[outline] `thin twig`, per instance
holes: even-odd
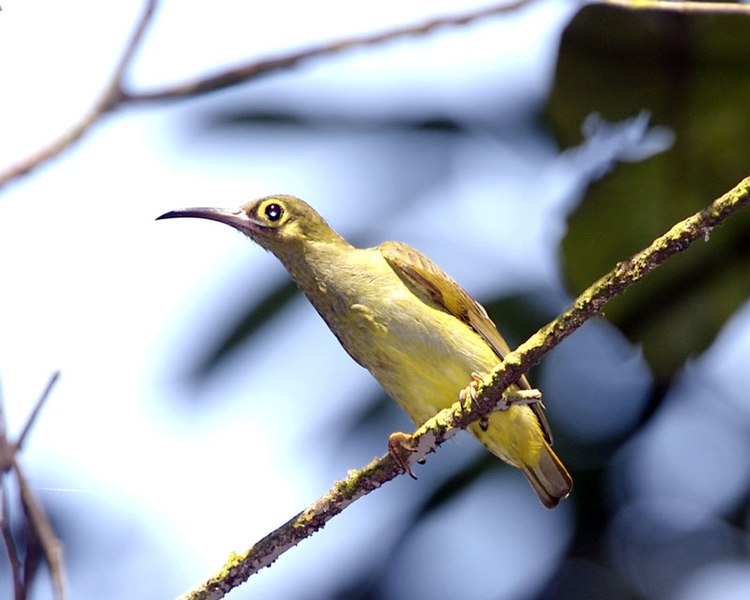
[[[502,400],[502,392],[552,349],[589,319],[599,315],[607,302],[617,296],[675,254],[684,251],[696,240],[707,239],[712,230],[750,203],[750,176],[701,211],[677,224],[642,251],[615,266],[613,270],[584,291],[563,314],[542,328],[503,360],[491,373],[486,384],[479,386],[476,401],[469,398],[463,406],[459,402],[441,411],[416,430],[412,437],[415,451],[405,458],[411,464],[424,459],[447,439],[476,420],[491,413]],[[212,577],[184,595],[178,600],[217,600],[262,568],[273,563],[280,555],[320,529],[332,518],[356,500],[381,486],[404,471],[387,453],[336,483],[328,493],[280,527],[266,536],[241,555],[233,554],[225,565]]]
[[[3,389],[1,384],[0,387],[0,440],[6,439],[7,425],[5,417],[4,408],[4,402]],[[0,474],[2,474],[3,470],[0,466]],[[0,465],[3,464],[0,461]]]
[[[103,95],[84,117],[53,143],[0,173],[0,188],[9,182],[26,174],[43,163],[55,157],[78,140],[106,114],[128,104],[187,98],[236,85],[273,71],[285,69],[296,65],[305,60],[363,46],[382,43],[409,35],[423,35],[441,27],[462,25],[498,14],[515,10],[536,0],[515,0],[510,3],[488,7],[452,17],[437,18],[420,24],[401,27],[384,32],[339,40],[272,58],[250,61],[243,65],[212,75],[152,92],[139,92],[127,91],[123,83],[124,76],[153,16],[157,0],[149,0],[143,13]]]
[[[11,443],[7,440],[5,418],[0,397],[0,489],[0,530],[6,550],[13,579],[14,597],[18,600],[25,598],[35,569],[33,560],[28,549],[25,561],[21,561],[11,534],[8,501],[4,477],[7,471],[11,470],[16,479],[28,529],[39,542],[51,575],[56,600],[64,600],[64,573],[62,555],[62,545],[41,505],[36,499],[17,460],[17,456],[33,425],[59,376],[58,370],[51,377],[33,408],[16,443]]]
[[[106,114],[128,104],[183,99],[231,87],[272,72],[293,67],[307,60],[337,53],[359,47],[380,44],[410,35],[425,35],[438,28],[463,25],[497,15],[517,10],[536,0],[517,0],[487,7],[455,16],[437,18],[418,24],[400,27],[383,32],[338,40],[271,58],[253,60],[230,69],[158,90],[142,92],[127,90],[123,84],[124,76],[152,18],[157,0],[148,0],[146,7],[103,95],[84,117],[53,143],[0,173],[0,188],[9,182],[26,174],[38,166],[58,155],[82,137]],[[603,3],[634,10],[658,10],[689,13],[750,14],[750,5],[737,3],[686,2],[665,0],[599,0]]]
[[[41,545],[53,583],[54,597],[58,600],[64,600],[65,596],[63,557],[63,547],[52,526],[43,508],[34,495],[18,463],[14,461],[13,470],[17,480],[24,510],[29,526],[33,530]]]
[[[44,390],[37,401],[20,435],[15,443],[16,451],[20,451],[27,436],[37,417],[48,397],[52,389],[59,378],[60,374],[60,371],[55,371],[50,378]]]
[[[14,600],[23,600],[24,590],[22,575],[22,566],[12,534],[10,526],[10,514],[8,504],[8,497],[4,478],[0,472],[0,530],[8,558],[13,584]]]
[[[59,138],[46,147],[39,150],[30,156],[0,173],[0,189],[9,182],[26,174],[38,166],[58,155],[78,140],[105,114],[115,109],[122,101],[122,78],[129,63],[146,30],[147,24],[151,20],[157,0],[148,0],[146,7],[116,68],[114,74],[100,99],[79,122],[75,124]]]
[[[131,62],[144,36],[148,26],[151,21],[157,5],[157,0],[147,0],[146,6],[139,20],[123,53],[110,81],[121,91],[123,81],[125,73]]]
[[[13,594],[14,600],[23,600],[23,587],[22,566],[11,530],[10,521],[10,512],[4,474],[13,466],[16,447],[7,440],[7,426],[5,418],[2,389],[0,386],[0,532],[9,562],[9,568],[13,584]]]
[[[271,58],[250,61],[244,64],[211,75],[150,92],[125,92],[125,99],[131,102],[148,102],[178,99],[195,96],[230,87],[268,73],[296,66],[302,62],[310,59],[338,53],[360,47],[376,45],[413,35],[425,35],[439,28],[464,25],[493,16],[517,10],[536,0],[514,0],[513,2],[482,8],[454,16],[434,18],[423,23],[404,26],[384,31],[320,44],[304,50],[297,50]]]
[[[721,2],[701,2],[670,0],[601,0],[601,3],[620,7],[633,10],[655,10],[688,13],[725,14],[750,15],[750,5],[748,4]]]
[[[146,102],[178,99],[195,96],[230,87],[272,72],[293,67],[307,60],[337,53],[359,47],[382,44],[406,36],[427,34],[439,28],[465,25],[479,20],[517,10],[533,2],[535,0],[516,0],[512,2],[490,6],[455,16],[435,18],[420,24],[406,26],[382,32],[325,43],[300,51],[295,51],[272,58],[256,60],[211,75],[150,92],[124,92],[125,99],[132,102]],[[685,2],[674,0],[601,0],[602,3],[635,10],[665,10],[679,12],[740,14],[750,15],[750,5],[737,3]]]
[[[22,503],[29,527],[35,534],[42,548],[52,580],[56,600],[64,600],[65,596],[63,557],[63,547],[52,526],[45,511],[34,495],[16,458],[36,419],[60,376],[60,372],[55,370],[31,412],[22,431],[14,445],[15,451],[12,462],[12,466],[18,485]]]

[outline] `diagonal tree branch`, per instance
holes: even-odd
[[[81,120],[55,141],[0,173],[0,188],[60,154],[86,134],[103,116],[125,105],[132,104],[184,99],[228,88],[273,72],[290,68],[310,59],[334,54],[360,47],[377,45],[411,35],[426,35],[439,28],[464,25],[501,14],[518,10],[537,0],[514,0],[493,5],[453,16],[435,18],[421,23],[404,26],[381,32],[337,40],[270,58],[255,59],[238,66],[210,75],[157,90],[141,92],[127,90],[123,84],[124,76],[144,36],[155,11],[157,0],[148,0],[145,8],[107,86],[103,95]],[[712,2],[686,2],[675,0],[600,0],[600,2],[633,10],[665,10],[677,12],[750,15],[750,5],[740,3]]]
[[[235,86],[271,72],[286,69],[312,58],[336,53],[367,45],[376,45],[409,35],[425,35],[438,28],[463,25],[498,14],[513,11],[531,3],[536,0],[517,0],[472,11],[456,16],[439,18],[378,33],[338,40],[271,58],[255,59],[240,66],[205,77],[152,92],[139,92],[127,91],[123,83],[124,76],[143,38],[154,13],[157,0],[149,0],[141,17],[102,97],[80,121],[53,143],[0,173],[0,189],[9,182],[26,174],[38,166],[57,156],[87,133],[104,115],[128,104],[183,99]]]
[[[56,600],[65,600],[65,583],[63,559],[63,546],[41,504],[34,494],[18,462],[14,460],[13,467],[13,472],[16,478],[20,493],[21,500],[28,526],[33,533],[40,546],[48,567]],[[31,586],[28,580],[23,582],[27,589]]]
[[[148,25],[153,15],[158,0],[148,0],[146,7],[107,86],[103,95],[99,100],[78,123],[74,124],[66,133],[46,147],[39,150],[30,156],[0,173],[0,189],[9,182],[28,173],[38,166],[57,156],[82,137],[102,116],[118,107],[122,102],[122,81],[124,74],[145,34]]]
[[[19,558],[17,548],[11,531],[10,520],[10,512],[8,504],[8,496],[4,477],[0,474],[0,530],[5,548],[11,574],[14,600],[23,600],[24,585],[22,576],[23,566]]]
[[[490,375],[487,382],[479,387],[475,402],[470,397],[463,405],[459,402],[440,412],[416,430],[412,437],[414,452],[405,457],[410,464],[424,459],[458,431],[503,405],[502,392],[552,349],[588,320],[599,315],[607,302],[622,293],[672,256],[687,249],[696,240],[708,240],[712,230],[750,203],[750,177],[746,177],[734,188],[697,213],[675,225],[667,232],[629,259],[619,263],[607,274],[584,291],[564,313],[542,328],[514,351],[508,354]],[[280,555],[320,529],[332,518],[358,499],[398,476],[403,470],[390,455],[386,454],[334,484],[330,491],[303,511],[266,536],[242,554],[232,554],[225,565],[205,582],[183,595],[179,600],[216,600],[263,568],[273,563]]]
[[[2,399],[0,396],[0,532],[7,554],[13,582],[14,598],[18,600],[25,600],[38,563],[38,554],[27,549],[25,559],[21,561],[10,527],[10,515],[5,484],[5,474],[11,471],[15,475],[28,530],[46,559],[53,585],[54,597],[58,600],[64,600],[65,594],[62,546],[48,518],[41,505],[36,499],[17,460],[17,456],[21,448],[60,374],[57,370],[50,379],[34,407],[18,439],[12,444],[8,439]]]
[[[50,378],[46,386],[35,405],[15,443],[15,448],[16,452],[20,452],[25,441],[43,406],[46,402],[52,390],[60,376],[60,371],[55,371]]]
[[[335,54],[365,46],[373,46],[408,36],[426,35],[439,28],[464,25],[493,16],[514,11],[534,2],[536,0],[513,0],[513,1],[474,10],[456,16],[434,18],[419,24],[413,24],[379,32],[323,43],[304,50],[297,50],[275,57],[252,61],[208,76],[150,92],[125,93],[125,99],[132,102],[162,101],[199,95],[233,86],[272,72],[293,67],[310,59]]]
[[[750,15],[750,5],[741,3],[727,2],[712,2],[669,0],[601,0],[601,3],[620,7],[633,10],[659,10],[686,13],[723,14]]]

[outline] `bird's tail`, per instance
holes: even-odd
[[[554,508],[560,500],[566,497],[570,494],[573,484],[572,479],[565,467],[545,440],[539,453],[538,460],[535,465],[523,466],[521,469],[542,503],[547,508]]]

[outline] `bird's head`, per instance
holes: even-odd
[[[250,202],[235,209],[219,208],[194,208],[174,210],[161,215],[158,219],[186,217],[202,218],[217,221],[231,226],[245,234],[261,246],[279,257],[303,251],[306,244],[313,242],[327,242],[336,243],[344,241],[311,206],[298,198],[287,195],[274,195]]]

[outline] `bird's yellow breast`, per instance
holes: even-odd
[[[471,371],[488,372],[500,361],[485,341],[465,323],[441,309],[418,299],[391,268],[376,248],[353,251],[344,261],[340,255],[335,263],[336,274],[324,267],[315,275],[315,293],[308,296],[342,344],[353,358],[370,371],[386,390],[417,423],[422,422],[457,400],[458,393],[471,381]],[[322,261],[322,265],[331,265],[329,261]]]
[[[465,322],[426,299],[417,297],[391,267],[377,248],[361,249],[351,248],[344,254],[327,245],[310,243],[303,268],[288,260],[285,265],[348,353],[370,372],[418,425],[457,401],[459,392],[471,382],[471,373],[487,374],[501,360],[484,339]],[[492,413],[486,431],[473,424],[469,429],[489,449],[504,460],[518,467],[535,463],[543,444],[543,437],[538,420],[528,406],[512,406],[507,411]]]

